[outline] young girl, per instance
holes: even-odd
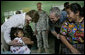
[[[10,48],[11,52],[15,54],[30,54],[31,51],[30,50],[27,46],[22,39],[24,34],[23,29],[19,28],[15,28],[17,27],[13,28],[12,28],[10,33],[11,35],[10,34],[11,40],[18,40],[16,41],[22,44],[23,45],[12,45]],[[33,41],[31,41],[30,39],[25,41],[30,41],[28,42],[33,43]]]

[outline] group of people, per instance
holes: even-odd
[[[15,54],[30,54],[31,52],[30,48],[29,46],[34,44],[35,42],[29,37],[33,36],[31,35],[32,34],[36,36],[37,42],[38,52],[40,53],[42,52],[42,48],[44,48],[45,52],[48,53],[49,53],[48,47],[49,49],[48,39],[48,35],[49,31],[55,36],[57,40],[54,42],[59,43],[57,47],[56,46],[57,50],[61,50],[60,53],[61,54],[72,54],[70,53],[77,54],[83,54],[84,52],[84,7],[82,7],[77,3],[68,4],[70,3],[68,2],[67,1],[64,5],[64,9],[62,11],[57,7],[52,7],[50,10],[49,15],[43,10],[42,9],[42,3],[38,2],[40,3],[37,3],[37,5],[38,11],[34,10],[32,10],[26,13],[22,14],[17,14],[12,16],[7,20],[9,21],[4,22],[1,26],[1,47],[2,49],[0,50],[8,51],[9,49],[9,45],[10,47],[10,51]],[[30,34],[26,34],[29,33],[28,29],[25,28],[30,28],[29,24],[31,23],[29,22],[34,22],[35,24],[35,31]],[[58,48],[60,47],[61,49]]]

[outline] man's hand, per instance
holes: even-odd
[[[56,31],[51,31],[52,34],[56,37],[58,38],[56,39],[60,39],[60,34],[57,34]]]

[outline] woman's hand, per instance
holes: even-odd
[[[75,48],[73,47],[70,49],[73,54],[80,54],[80,52]]]
[[[80,54],[80,52],[69,43],[65,37],[66,36],[61,35],[59,36],[61,41],[68,47],[66,48],[69,48],[73,54]]]
[[[30,40],[32,39],[25,37],[23,37],[22,40],[23,40],[25,44],[34,44],[34,42]]]
[[[9,45],[18,46],[24,45],[23,44],[18,42],[18,40],[14,40],[10,42]]]

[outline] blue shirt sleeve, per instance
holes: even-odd
[[[66,11],[62,11],[61,14],[60,19],[60,23],[64,22],[66,20],[67,16],[67,12]]]

